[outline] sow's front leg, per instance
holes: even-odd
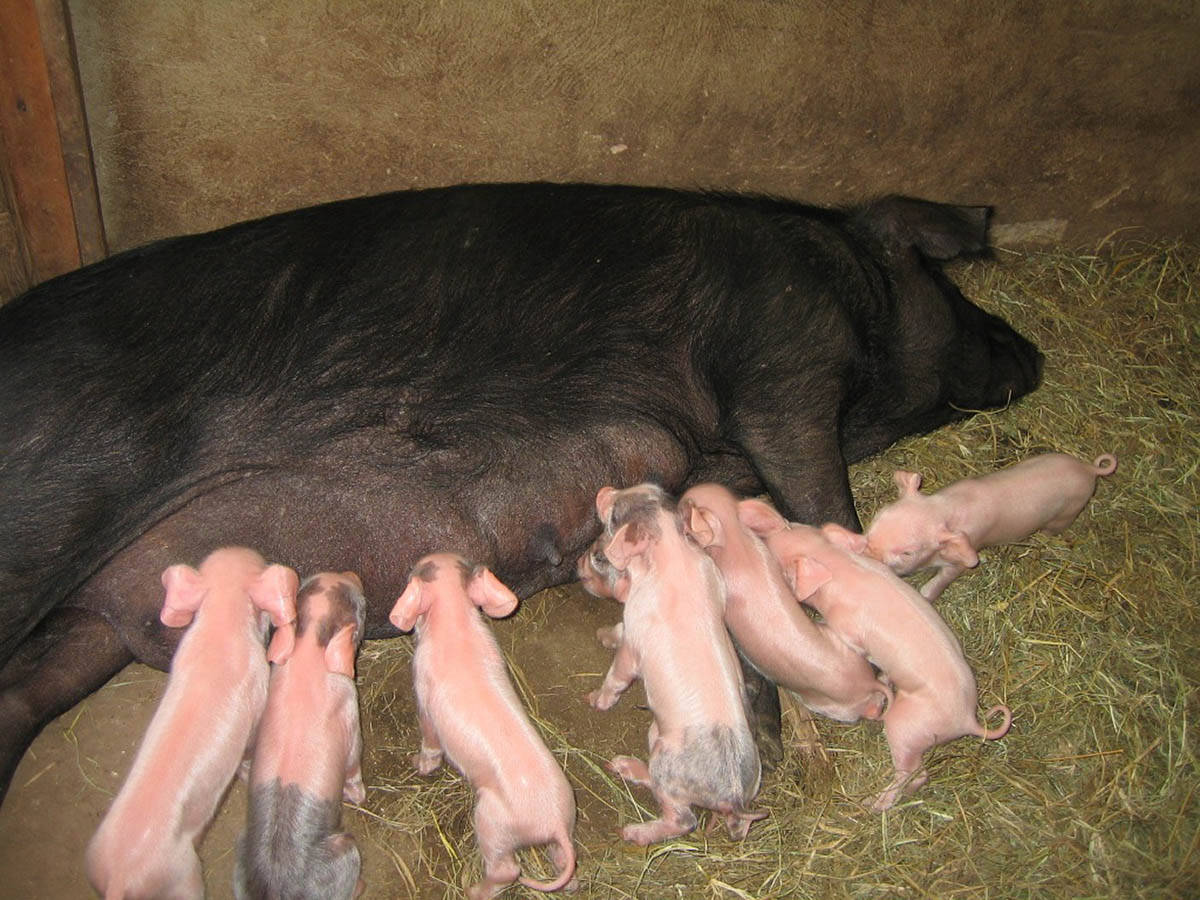
[[[134,658],[107,620],[94,612],[71,607],[61,607],[52,611],[22,643],[0,671],[0,801],[4,796],[24,752],[45,725],[96,690]]]

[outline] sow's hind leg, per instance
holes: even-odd
[[[22,756],[45,725],[96,690],[134,658],[114,629],[102,616],[92,611],[74,607],[59,607],[51,612],[21,644],[0,671],[0,797],[2,801]]]

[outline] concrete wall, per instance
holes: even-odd
[[[1140,237],[1200,235],[1200,5],[1189,2],[898,2],[852,3],[646,0],[446,0],[438,2],[175,0],[69,0],[108,238],[112,249],[344,196],[465,181],[530,179],[606,181],[760,191],[837,204],[888,191],[997,206],[1002,239],[1039,239],[1089,246],[1118,228]]]

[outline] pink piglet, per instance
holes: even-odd
[[[902,793],[918,789],[929,777],[920,767],[926,750],[968,734],[992,741],[1005,736],[1013,719],[1007,706],[996,705],[987,714],[1002,713],[1004,723],[989,731],[976,718],[978,698],[975,677],[954,634],[926,599],[883,564],[850,550],[850,544],[859,536],[833,523],[820,528],[789,522],[762,500],[745,500],[740,507],[741,520],[764,539],[794,584],[795,596],[821,613],[828,625],[881,670],[895,693],[882,719],[895,769],[894,781],[875,799],[875,810],[889,809]]]
[[[993,473],[957,481],[933,494],[921,494],[921,475],[897,470],[894,475],[901,497],[879,511],[864,536],[856,540],[855,548],[884,563],[903,576],[932,566],[939,570],[921,589],[923,596],[934,601],[951,581],[979,563],[979,549],[1021,540],[1040,530],[1055,535],[1070,526],[1092,497],[1098,477],[1110,476],[1116,469],[1117,458],[1109,453],[1100,456],[1090,465],[1067,454],[1052,453],[1039,455]]]
[[[433,774],[445,756],[476,790],[475,829],[484,864],[484,878],[467,892],[473,900],[485,900],[515,881],[538,891],[575,890],[576,853],[573,842],[576,808],[573,792],[562,770],[528,718],[514,690],[495,639],[477,611],[477,605],[494,618],[510,614],[519,601],[487,568],[471,566],[459,556],[439,552],[420,559],[389,618],[400,631],[416,630],[413,675],[422,735],[421,749],[413,761],[421,775]],[[523,847],[546,845],[559,874],[553,882],[538,882],[522,876],[515,852]]]
[[[105,898],[201,898],[204,892],[200,861],[195,849],[250,746],[267,697],[268,665],[264,644],[269,620],[280,628],[294,620],[298,578],[290,568],[266,564],[259,554],[247,548],[227,547],[212,552],[197,570],[187,565],[173,565],[161,575],[167,593],[160,621],[171,627],[188,627],[173,657],[167,688],[144,737],[125,782],[86,850],[86,870],[93,887]]]

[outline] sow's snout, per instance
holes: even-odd
[[[952,375],[951,404],[964,410],[1002,407],[1037,388],[1041,381],[1044,358],[1034,345],[1002,319],[983,310],[966,299],[951,285],[949,289],[954,298],[953,305],[958,323],[957,361],[951,368]]]

